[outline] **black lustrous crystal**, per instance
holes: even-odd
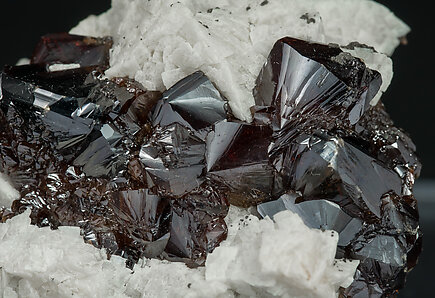
[[[246,123],[234,119],[225,99],[205,74],[199,71],[188,76],[163,93],[145,90],[138,82],[127,78],[104,79],[100,72],[107,68],[111,40],[61,34],[43,37],[29,66],[5,67],[0,78],[0,170],[10,176],[21,197],[8,209],[0,209],[0,218],[4,221],[30,207],[32,224],[56,228],[63,225],[80,226],[86,242],[105,248],[109,256],[115,254],[125,257],[130,268],[142,257],[154,257],[183,262],[192,267],[204,264],[207,255],[226,238],[227,228],[224,220],[230,204],[247,207],[256,205],[260,215],[273,217],[275,213],[288,209],[299,214],[308,227],[335,230],[340,234],[336,257],[361,260],[352,285],[340,292],[341,297],[385,297],[394,295],[404,284],[406,275],[417,263],[422,241],[416,199],[411,195],[414,181],[422,170],[411,139],[391,121],[382,104],[372,106],[371,102],[379,90],[382,82],[380,74],[367,68],[361,60],[341,51],[338,47],[306,42],[288,37],[279,40],[273,48],[259,76],[254,90],[253,123]],[[79,68],[61,71],[50,71],[51,64],[80,64]]]
[[[282,179],[283,189],[292,193],[293,199],[289,201],[287,193],[275,201],[258,205],[259,214],[272,216],[277,212],[288,209],[298,213],[308,226],[319,228],[331,228],[343,233],[336,256],[361,260],[353,285],[341,292],[342,297],[384,297],[394,295],[404,284],[406,275],[416,264],[417,256],[421,250],[421,232],[419,228],[417,205],[412,193],[414,179],[419,175],[421,166],[415,154],[415,146],[404,132],[395,127],[381,103],[371,107],[370,102],[379,89],[381,82],[379,73],[366,68],[362,61],[342,52],[339,48],[300,41],[290,38],[284,38],[276,43],[258,79],[254,94],[256,106],[252,108],[255,122],[270,125],[273,130],[272,140],[268,150],[271,163]],[[337,223],[329,221],[341,213]]]
[[[180,81],[163,94],[163,100],[157,104],[153,118],[153,122],[154,126],[164,127],[174,123],[178,123],[189,129],[196,130],[200,130],[210,126],[216,122],[222,120],[227,119],[227,103],[213,84],[202,72],[198,71]]]

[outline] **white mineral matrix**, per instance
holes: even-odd
[[[405,36],[409,31],[409,27],[396,17],[385,7],[373,1],[361,0],[271,0],[267,1],[231,0],[189,0],[179,1],[157,0],[146,1],[140,0],[114,0],[109,11],[98,17],[92,16],[80,23],[76,28],[72,29],[72,33],[96,36],[112,36],[115,40],[110,62],[111,67],[106,73],[108,77],[127,76],[137,80],[150,90],[165,90],[181,79],[197,70],[202,70],[228,99],[234,114],[242,120],[250,120],[249,108],[254,104],[252,92],[257,77],[274,43],[282,37],[289,36],[306,40],[327,43],[334,43],[344,46],[356,41],[372,47],[381,54],[374,54],[369,50],[358,50],[355,54],[364,59],[368,66],[381,72],[384,83],[382,90],[388,88],[392,75],[392,63],[388,57],[399,44],[399,38]]]
[[[288,211],[278,214],[273,221],[269,219],[260,220],[246,211],[232,207],[227,218],[229,237],[210,255],[204,268],[190,269],[183,264],[154,260],[144,260],[135,267],[134,273],[125,268],[124,261],[117,257],[107,260],[104,252],[84,243],[78,227],[64,227],[55,231],[30,225],[29,214],[25,213],[0,225],[0,296],[9,297],[262,297],[336,297],[338,288],[345,287],[351,283],[358,262],[345,262],[334,259],[338,236],[336,232],[308,229],[298,216]],[[112,36],[114,40],[109,69],[106,73],[107,77],[128,76],[135,79],[151,90],[165,90],[179,80],[197,70],[202,70],[228,99],[236,116],[243,120],[250,120],[249,107],[253,105],[252,90],[259,72],[275,41],[285,36],[344,46],[356,41],[374,48],[376,52],[361,48],[349,51],[363,59],[369,67],[381,71],[384,83],[382,91],[386,90],[392,77],[392,63],[389,57],[399,43],[399,38],[408,34],[409,28],[386,8],[373,1],[363,0],[196,0],[169,1],[165,0],[113,0],[111,10],[99,16],[90,16],[70,32],[77,34],[96,36]],[[0,204],[8,206],[18,195],[6,178],[0,175]]]

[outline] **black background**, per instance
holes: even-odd
[[[418,5],[413,5],[409,1],[401,0],[378,0],[383,4],[390,8],[395,14],[406,22],[412,28],[412,32],[408,35],[408,45],[399,47],[393,55],[395,75],[391,86],[383,98],[389,112],[397,125],[408,131],[417,145],[419,155],[423,163],[422,178],[435,178],[435,148],[435,102],[433,97],[435,84],[434,39],[432,32],[433,26],[431,18],[429,14],[432,10],[431,1],[418,1]],[[15,64],[19,58],[30,56],[34,46],[41,35],[51,32],[62,32],[67,31],[88,15],[102,13],[110,7],[110,0],[77,0],[73,1],[45,0],[41,1],[29,0],[0,0],[0,65],[9,64]],[[430,297],[430,281],[435,263],[434,253],[435,249],[435,218],[435,204],[431,203],[432,192],[425,190],[419,195],[422,224],[425,234],[425,250],[421,258],[421,263],[414,272],[410,274],[407,288],[398,297]]]

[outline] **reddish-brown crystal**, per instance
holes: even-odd
[[[98,38],[84,36],[74,35],[66,33],[55,33],[43,36],[36,47],[33,54],[31,61],[32,64],[42,64],[46,65],[57,64],[78,64],[82,67],[95,66],[107,68],[109,64],[109,51],[112,46],[112,40],[110,37]]]
[[[228,207],[226,199],[214,189],[206,184],[204,186],[193,191],[181,198],[172,200],[171,205],[172,209],[171,214],[171,229],[169,241],[165,251],[171,259],[187,259],[187,264],[193,266],[204,265],[207,253],[212,252],[215,247],[222,241],[226,239],[227,233],[227,228],[223,218],[227,215]],[[196,260],[193,264],[190,260]]]
[[[269,161],[268,148],[271,142],[272,130],[269,126],[263,125],[253,125],[245,123],[221,121],[215,124],[212,133],[209,134],[207,148],[207,175],[214,181],[227,186],[227,193],[230,203],[234,205],[248,207],[270,199],[276,194],[276,181],[273,168]]]

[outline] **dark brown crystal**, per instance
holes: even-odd
[[[257,106],[271,106],[275,108],[274,123],[275,129],[282,129],[287,126],[292,125],[302,116],[320,116],[325,114],[332,119],[336,119],[355,124],[369,107],[370,100],[375,96],[379,89],[382,81],[379,73],[368,69],[360,59],[351,56],[338,48],[320,44],[310,43],[287,37],[278,41],[273,48],[258,78],[254,94]]]
[[[168,244],[165,250],[171,260],[186,259],[185,262],[190,266],[204,265],[207,253],[212,252],[217,245],[222,241],[226,239],[227,233],[227,228],[224,219],[228,211],[226,199],[216,190],[209,186],[205,182],[204,186],[191,192],[180,199],[171,200],[172,213],[171,211],[171,219],[170,236]],[[195,260],[194,264],[189,260]]]
[[[78,64],[82,67],[95,66],[107,68],[109,64],[109,51],[113,43],[111,37],[98,38],[68,34],[69,33],[55,33],[46,35],[41,38],[34,51],[31,61],[32,64],[42,64],[46,65],[57,64]]]
[[[214,181],[226,185],[228,198],[230,203],[239,206],[248,207],[270,199],[279,189],[278,180],[275,176],[275,172],[269,161],[268,150],[271,141],[272,131],[270,127],[265,125],[254,125],[245,123],[222,121],[215,124],[212,132],[208,135],[207,152],[207,175]]]

